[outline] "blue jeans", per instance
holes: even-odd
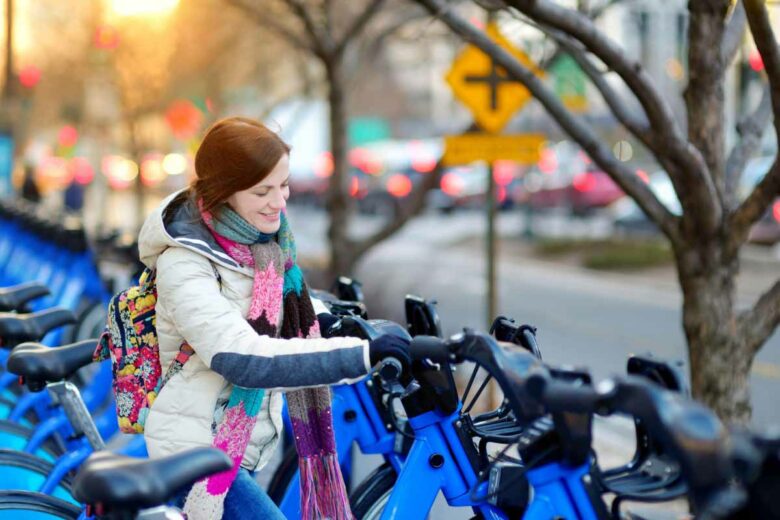
[[[250,472],[241,467],[225,498],[223,520],[254,520],[258,519],[279,520],[285,520],[284,516],[267,494],[258,484]],[[189,489],[178,496],[175,505],[182,508]]]

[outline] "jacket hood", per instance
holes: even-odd
[[[217,242],[203,222],[195,202],[186,188],[167,196],[145,221],[139,235],[139,252],[141,260],[147,267],[154,268],[158,257],[169,247],[184,247],[207,257],[213,262],[252,276],[252,269],[241,264],[232,259]]]

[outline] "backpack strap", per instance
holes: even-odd
[[[138,279],[138,284],[145,292],[152,284],[156,283],[156,267],[145,267]]]
[[[183,369],[184,365],[194,352],[194,349],[185,341],[179,346],[179,351],[174,358],[167,370],[160,385],[161,389],[170,378]]]

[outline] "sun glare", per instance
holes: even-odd
[[[121,16],[143,16],[164,14],[176,8],[180,0],[110,0],[110,6],[114,14]]]

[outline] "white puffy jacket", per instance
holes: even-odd
[[[157,287],[156,322],[163,375],[186,340],[195,352],[180,371],[164,385],[152,407],[145,424],[145,438],[150,457],[159,457],[197,446],[211,445],[216,427],[224,411],[233,383],[248,387],[268,388],[241,466],[255,471],[267,463],[281,435],[282,389],[352,382],[367,373],[370,368],[367,342],[353,338],[307,339],[285,340],[258,335],[246,321],[253,285],[253,269],[239,264],[224,252],[201,221],[197,209],[185,189],[168,197],[146,220],[139,237],[139,250],[144,265],[157,268]]]

